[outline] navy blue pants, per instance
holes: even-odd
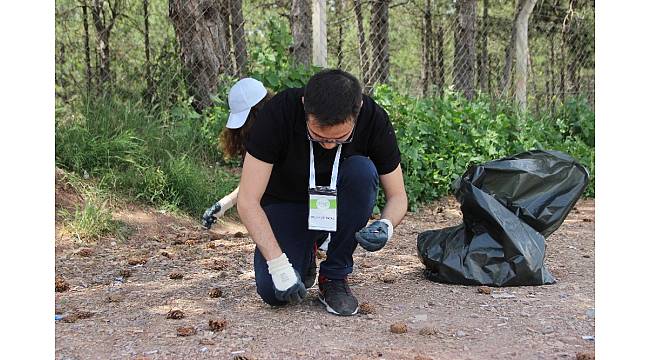
[[[358,245],[354,234],[366,225],[375,204],[378,185],[378,175],[375,166],[366,156],[351,156],[341,162],[337,182],[337,231],[332,233],[327,252],[327,259],[320,264],[320,274],[329,279],[343,279],[353,271],[353,253]],[[275,203],[263,207],[274,234],[282,250],[303,279],[314,257],[314,242],[327,236],[327,232],[308,230],[308,203],[303,203]],[[265,302],[271,305],[283,305],[284,303],[276,299],[271,278],[266,261],[256,247],[254,258],[254,264],[257,292]]]

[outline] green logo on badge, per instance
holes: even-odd
[[[310,208],[313,209],[317,209],[321,210],[326,209],[336,209],[337,203],[336,199],[331,199],[319,198],[317,199],[310,199]]]

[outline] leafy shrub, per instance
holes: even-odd
[[[383,84],[375,90],[374,99],[385,108],[395,128],[402,156],[402,164],[410,208],[415,209],[419,203],[430,201],[451,192],[450,184],[471,165],[493,160],[531,149],[552,149],[566,152],[588,168],[591,175],[590,184],[586,192],[588,196],[594,196],[594,147],[589,145],[589,129],[593,129],[593,113],[588,107],[571,103],[560,109],[557,114],[537,117],[530,115],[518,115],[513,106],[505,102],[497,103],[481,98],[470,101],[450,92],[439,98],[418,99],[402,95]],[[576,129],[588,129],[578,133]]]

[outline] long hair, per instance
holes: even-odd
[[[237,129],[224,128],[220,134],[219,139],[219,147],[223,153],[226,160],[239,156],[243,159],[246,152],[245,145],[249,132],[256,119],[258,112],[268,100],[272,98],[273,94],[269,91],[266,96],[255,105],[251,109],[243,126]]]

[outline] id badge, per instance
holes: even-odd
[[[313,230],[335,232],[337,223],[337,203],[336,190],[325,187],[318,187],[315,189],[309,189],[309,206],[308,229]]]

